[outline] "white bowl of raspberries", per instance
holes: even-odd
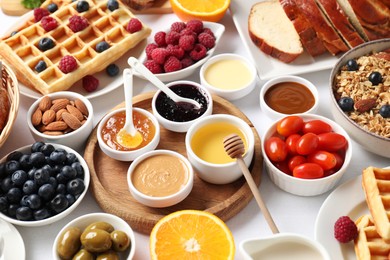
[[[165,31],[157,31],[154,36],[154,41],[148,44],[139,59],[143,64],[163,82],[174,81],[185,78],[192,74],[195,70],[203,64],[212,56],[217,45],[225,29],[222,24],[197,20],[191,20],[185,23],[180,21],[172,23],[169,29]],[[138,74],[137,76],[143,77]]]

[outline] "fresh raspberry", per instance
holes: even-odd
[[[75,15],[73,15],[73,16],[69,18],[69,23],[68,27],[74,32],[78,32],[83,30],[84,29],[89,26],[89,22],[88,22],[87,18],[81,16]]]
[[[44,29],[47,33],[48,32],[57,28],[58,24],[56,20],[52,17],[48,16],[46,16],[41,19],[41,25]]]
[[[206,56],[207,51],[206,47],[201,44],[196,44],[193,49],[189,54],[191,58],[195,61],[196,61],[200,60]]]
[[[184,51],[180,46],[176,45],[168,45],[166,48],[167,52],[168,50],[169,55],[172,55],[179,59],[179,60],[183,58],[185,52]]]
[[[202,32],[203,33],[205,33],[210,34],[214,39],[215,37],[215,36],[211,29],[209,28],[204,28]]]
[[[180,33],[179,33],[175,31],[171,31],[167,34],[166,35],[165,40],[167,45],[170,44],[177,45],[179,41],[180,37]]]
[[[185,68],[190,66],[194,64],[194,62],[190,57],[186,57],[181,60],[182,68]]]
[[[152,59],[159,64],[164,64],[166,59],[166,58],[169,54],[167,50],[163,48],[157,48],[153,50],[151,54]]]
[[[186,24],[183,22],[174,22],[173,24],[172,22],[171,28],[170,26],[171,31],[181,32],[182,30],[186,28]]]
[[[198,42],[204,46],[208,49],[210,49],[214,47],[215,45],[215,38],[209,34],[207,33],[200,33],[198,36]]]
[[[165,63],[164,64],[164,71],[168,73],[169,72],[177,71],[178,70],[182,69],[182,65],[180,61],[174,56],[169,56]]]
[[[96,90],[98,88],[99,84],[99,80],[93,76],[92,75],[88,75],[84,77],[83,77],[82,81],[83,87],[87,92],[92,92]]]
[[[142,24],[139,19],[135,18],[131,18],[129,21],[129,23],[127,25],[126,30],[131,33],[134,33],[139,31],[142,30]]]
[[[165,47],[167,45],[166,42],[166,33],[162,31],[157,32],[154,36],[154,40],[156,44],[160,47]]]
[[[337,240],[342,243],[346,243],[351,241],[355,239],[358,235],[358,231],[357,227],[353,221],[347,216],[342,216],[335,222],[334,229],[334,235]]]
[[[203,22],[199,20],[191,20],[187,22],[186,27],[187,28],[191,29],[193,31],[198,34],[202,32],[203,30]]]
[[[58,66],[61,71],[66,74],[71,72],[75,70],[78,66],[77,61],[73,56],[67,55],[63,57],[62,57],[60,61]]]
[[[179,42],[179,46],[185,51],[191,51],[194,47],[195,41],[195,37],[194,37],[191,35],[184,35],[180,37]]]
[[[156,74],[163,73],[163,71],[161,65],[157,63],[153,60],[148,60],[144,62],[144,66],[150,70],[153,74]]]
[[[180,34],[181,36],[186,35],[192,35],[195,39],[197,36],[198,35],[189,28],[186,28],[180,32]]]
[[[35,22],[37,22],[41,21],[42,18],[46,16],[50,15],[50,12],[47,10],[43,8],[35,8],[33,12],[34,14],[34,18]]]
[[[151,43],[147,45],[145,49],[145,54],[146,52],[147,59],[151,59],[151,53],[154,49],[158,48],[158,45],[154,43]]]

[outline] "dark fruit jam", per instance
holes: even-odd
[[[186,84],[182,84],[178,85],[174,85],[169,88],[178,95],[182,97],[188,98],[192,99],[196,101],[201,105],[201,109],[195,109],[192,105],[188,104],[184,104],[176,103],[165,94],[166,93],[161,92],[158,96],[156,100],[156,108],[160,115],[166,119],[171,121],[178,122],[185,122],[193,120],[199,117],[204,114],[207,109],[207,100],[205,96],[194,86]]]

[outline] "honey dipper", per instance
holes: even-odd
[[[253,179],[251,174],[248,169],[242,157],[245,151],[244,143],[240,137],[236,134],[232,134],[225,137],[223,142],[224,144],[224,148],[228,155],[232,158],[236,158],[238,164],[241,169],[246,180],[254,196],[256,201],[268,224],[273,233],[280,233],[272,218],[269,212]]]

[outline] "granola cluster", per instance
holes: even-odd
[[[333,87],[333,92],[337,101],[344,97],[351,97],[354,103],[354,109],[345,113],[354,121],[364,129],[371,132],[390,139],[390,117],[386,118],[380,115],[379,111],[382,106],[390,104],[390,52],[386,51],[363,56],[355,60],[358,66],[355,70],[348,69],[347,65],[343,66],[340,72],[336,77],[335,83]],[[382,81],[378,84],[373,84],[369,79],[371,72],[379,72],[382,77]]]

